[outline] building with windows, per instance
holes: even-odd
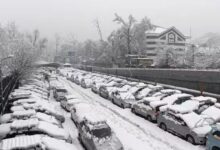
[[[169,46],[178,51],[179,52],[184,52],[186,45],[186,41],[188,38],[177,29],[174,27],[169,28],[165,28],[157,26],[154,26],[153,29],[146,32],[146,46],[145,53],[148,57],[149,58],[155,59],[157,52],[158,47],[164,47]]]

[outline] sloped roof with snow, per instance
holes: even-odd
[[[162,27],[158,26],[154,26],[152,30],[149,30],[144,33],[149,34],[159,34],[167,30],[167,28]]]

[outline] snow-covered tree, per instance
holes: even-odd
[[[135,45],[135,49],[137,49],[138,54],[144,54],[144,50],[146,46],[146,36],[145,32],[148,30],[152,29],[152,25],[150,21],[151,20],[146,17],[144,17],[141,21],[140,23],[135,24],[133,29],[134,35]]]
[[[114,21],[117,22],[117,23],[122,25],[120,29],[122,31],[120,31],[122,36],[123,36],[124,39],[125,37],[127,52],[129,54],[131,54],[132,49],[131,48],[131,43],[134,42],[133,39],[133,34],[132,29],[136,21],[134,17],[131,15],[129,15],[127,23],[126,20],[125,22],[123,18],[116,14],[115,13],[115,17]]]

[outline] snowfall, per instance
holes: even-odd
[[[128,109],[123,109],[113,104],[108,100],[105,99],[94,93],[89,89],[85,89],[68,80],[64,77],[59,77],[58,79],[65,87],[68,91],[69,94],[73,94],[79,99],[85,100],[95,106],[97,114],[102,116],[102,117],[106,118],[107,122],[116,134],[117,137],[119,138],[123,145],[125,150],[205,150],[205,146],[195,146],[176,136],[162,130],[155,124],[148,121],[134,114]],[[73,142],[79,150],[83,150],[83,148],[77,139],[78,134],[75,126],[71,119],[71,114],[64,111],[60,106],[60,110],[64,113],[66,121],[65,120],[64,126],[65,130],[69,132],[72,138],[75,139]],[[59,103],[51,100],[59,106]]]

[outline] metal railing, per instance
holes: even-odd
[[[2,95],[0,98],[0,115],[2,115],[6,109],[8,102],[8,97],[11,92],[16,86],[18,83],[19,77],[15,75],[11,75],[9,76],[8,76],[2,79],[2,84],[0,84],[1,88],[0,89],[2,91],[0,91]]]

